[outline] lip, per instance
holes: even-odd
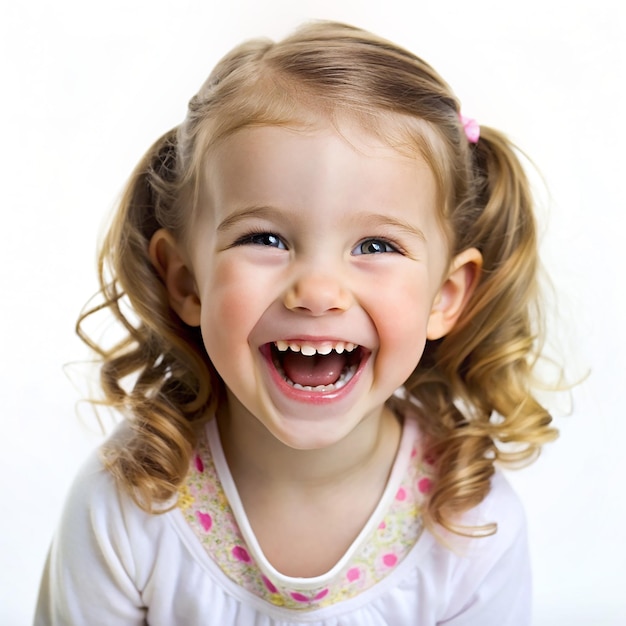
[[[370,359],[371,351],[361,345],[357,348],[362,351],[361,360],[355,373],[349,381],[339,389],[315,392],[294,388],[286,382],[276,369],[273,360],[271,343],[267,343],[260,346],[259,350],[266,363],[267,370],[274,385],[283,396],[304,404],[321,405],[339,401],[350,394],[359,381],[362,373]],[[313,339],[298,338],[285,341],[302,342],[314,344],[322,344],[331,341],[343,341],[345,340]]]

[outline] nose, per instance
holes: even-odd
[[[320,316],[332,312],[341,312],[346,310],[354,303],[351,291],[343,285],[338,278],[328,274],[314,274],[300,275],[287,290],[284,297],[284,306],[290,310],[303,312],[313,316]]]

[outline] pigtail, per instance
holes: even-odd
[[[407,384],[408,392],[420,401],[426,414],[441,416],[436,420],[424,420],[433,444],[432,455],[437,461],[439,478],[430,497],[429,510],[432,520],[455,532],[464,532],[452,521],[461,512],[478,504],[488,494],[496,460],[510,465],[525,463],[536,457],[542,445],[556,437],[549,413],[533,396],[533,367],[539,357],[543,341],[543,324],[539,304],[537,239],[532,197],[527,179],[514,147],[500,132],[482,127],[480,141],[471,147],[471,187],[467,199],[450,216],[456,237],[455,253],[475,246],[483,256],[482,277],[457,326],[444,338],[428,345],[422,362]],[[495,531],[494,526],[472,530],[488,534]]]
[[[179,196],[176,148],[176,128],[163,136],[151,147],[130,177],[114,219],[101,247],[98,262],[101,303],[82,313],[77,324],[77,333],[84,342],[95,351],[101,361],[100,378],[105,403],[128,417],[131,433],[122,441],[114,439],[104,451],[105,464],[145,510],[152,510],[154,503],[168,500],[185,477],[195,442],[194,423],[202,419],[214,398],[215,379],[203,349],[198,329],[186,326],[170,308],[165,288],[150,261],[148,250],[151,237],[159,228],[166,227],[176,234],[180,229],[176,200]],[[102,310],[108,310],[123,329],[125,335],[111,347],[100,345],[89,336],[83,327],[86,320]]]

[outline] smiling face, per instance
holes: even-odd
[[[422,355],[426,339],[441,336],[453,324],[472,282],[474,264],[460,258],[450,275],[447,242],[437,219],[435,178],[423,160],[402,155],[356,125],[341,124],[341,135],[331,125],[320,123],[313,128],[252,127],[237,132],[212,151],[206,175],[203,201],[183,252],[166,234],[154,236],[151,252],[169,290],[173,307],[187,324],[200,326],[207,353],[226,386],[230,415],[254,417],[276,438],[292,448],[311,449],[327,446],[343,438],[365,419],[380,417],[385,402],[413,371]]]

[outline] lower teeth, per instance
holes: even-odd
[[[288,378],[278,361],[273,364],[282,377],[289,385],[298,390],[318,392],[320,393],[337,390],[346,385],[353,377],[357,370],[357,364],[352,365],[344,370],[336,382],[328,385],[310,386],[305,386],[294,382]]]

